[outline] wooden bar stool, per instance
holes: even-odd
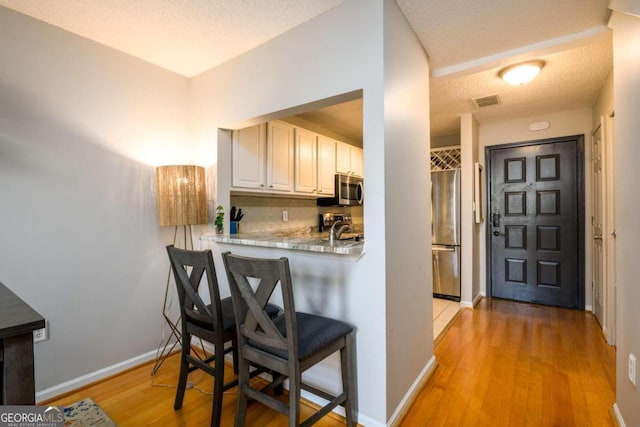
[[[248,399],[253,399],[289,416],[289,426],[311,426],[339,404],[345,408],[347,426],[351,427],[356,424],[355,407],[355,386],[353,362],[350,354],[353,336],[353,327],[343,322],[325,317],[295,311],[291,277],[288,258],[262,259],[242,257],[226,252],[223,256],[232,296],[238,334],[239,386],[235,426],[244,426]],[[301,382],[301,373],[337,351],[340,353],[343,393],[335,396]],[[283,380],[289,378],[289,401],[288,405],[252,387],[249,383],[249,363],[261,365],[279,374],[274,379],[274,385],[281,384]],[[300,424],[300,399],[301,388],[330,402]],[[285,313],[272,319],[265,310],[269,299],[279,284],[281,289]],[[254,292],[251,284],[256,279],[260,280]]]
[[[197,369],[201,369],[214,377],[213,403],[211,425],[216,427],[220,425],[223,392],[237,385],[237,378],[224,384],[224,357],[226,353],[233,352],[234,360],[234,369],[238,366],[237,359],[236,330],[235,319],[231,297],[221,300],[211,250],[199,251],[178,249],[170,245],[167,249],[176,283],[180,306],[182,329],[182,347],[179,380],[173,410],[181,409],[187,383],[188,374]],[[193,335],[214,345],[214,354],[203,360],[192,354],[191,341]],[[206,305],[197,292],[204,275],[206,277],[211,303]],[[269,304],[266,308],[267,316],[277,316],[279,308]],[[264,371],[264,369],[258,369],[251,372],[252,376]],[[192,274],[187,274],[190,267]],[[225,343],[232,344],[225,348]]]

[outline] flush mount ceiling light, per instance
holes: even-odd
[[[508,66],[499,71],[499,76],[508,83],[515,86],[520,86],[529,82],[535,78],[545,63],[541,60],[534,60]]]

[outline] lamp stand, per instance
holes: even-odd
[[[181,341],[182,337],[182,333],[179,329],[179,324],[181,320],[180,315],[174,322],[170,317],[167,311],[168,294],[169,292],[170,280],[172,273],[171,265],[170,264],[167,278],[164,297],[163,310],[163,316],[170,329],[170,333],[166,339],[164,339],[157,351],[151,375],[154,376],[163,363]],[[183,235],[184,249],[187,250],[187,226],[188,230],[189,240],[191,244],[191,250],[193,250],[193,244],[192,229],[191,225],[182,225],[183,231]],[[177,240],[178,226],[176,225],[174,229],[173,244],[175,246]],[[174,336],[176,340],[172,344],[171,341]]]

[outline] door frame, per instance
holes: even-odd
[[[554,143],[571,142],[576,142],[576,175],[578,224],[578,240],[577,244],[578,252],[578,288],[577,293],[578,301],[578,310],[585,311],[585,241],[586,237],[585,230],[585,158],[584,154],[585,144],[585,134],[575,135],[549,138],[487,146],[485,148],[485,194],[487,194],[487,213],[486,218],[490,218],[490,213],[492,198],[490,191],[492,171],[491,156],[492,151],[496,150]],[[491,228],[486,226],[485,248],[486,258],[486,272],[487,294],[491,297],[493,284],[492,277]]]
[[[614,126],[615,113],[612,109],[603,119],[604,133],[603,137],[605,141],[604,145],[606,161],[605,177],[605,211],[606,227],[603,231],[603,237],[606,237],[605,244],[605,266],[606,273],[605,282],[606,302],[605,315],[606,320],[603,326],[603,333],[609,345],[615,345],[616,341],[618,310],[617,281],[617,268],[616,223],[615,160],[616,152]]]

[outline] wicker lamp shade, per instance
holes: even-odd
[[[203,167],[191,165],[173,165],[169,166],[161,166],[156,169],[157,195],[157,203],[159,222],[160,226],[169,226],[203,224],[208,223],[205,176],[205,171]]]

